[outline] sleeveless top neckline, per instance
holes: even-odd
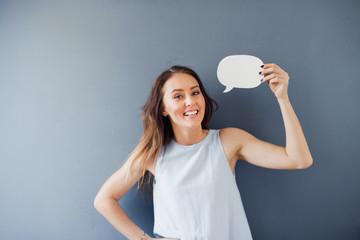
[[[163,147],[155,165],[155,180],[153,184],[154,226],[153,232],[164,237],[185,240],[216,240],[220,239],[233,240],[252,240],[252,237],[239,191],[236,182],[235,174],[232,172],[221,142],[219,131],[210,129],[206,137],[201,141],[192,145],[180,145],[173,140],[169,142],[165,154],[163,154],[164,148]]]
[[[176,145],[180,146],[178,147],[187,148],[193,148],[198,146],[202,144],[207,141],[208,138],[210,134],[211,130],[208,130],[208,132],[206,136],[200,141],[194,144],[188,145],[184,145],[177,142],[176,142],[174,138],[169,142],[173,142]]]

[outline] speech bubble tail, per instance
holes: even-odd
[[[226,88],[223,93],[226,93],[232,90],[234,88],[232,87],[226,86]]]

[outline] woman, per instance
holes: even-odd
[[[226,128],[219,130],[207,129],[216,103],[208,96],[197,74],[187,67],[174,66],[160,74],[156,80],[143,111],[144,134],[137,146],[123,166],[110,177],[101,188],[94,201],[95,208],[118,230],[129,239],[153,239],[130,220],[117,201],[137,182],[142,190],[146,179],[150,179],[150,186],[153,185],[154,214],[155,218],[154,233],[157,239],[176,239],[189,240],[202,239],[206,240],[219,239],[233,240],[252,239],[250,230],[235,180],[234,169],[239,158],[257,166],[275,169],[303,169],[311,166],[313,161],[300,124],[290,103],[287,92],[289,81],[289,75],[277,65],[273,63],[262,65],[263,71],[258,74],[264,75],[263,82],[268,82],[280,105],[286,132],[286,147],[279,146],[260,140],[243,130],[235,128]]]

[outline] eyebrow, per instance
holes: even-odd
[[[175,89],[170,93],[173,93],[175,91],[185,91],[182,89]],[[190,88],[190,90],[191,90],[195,88],[199,87],[199,85],[196,85]]]

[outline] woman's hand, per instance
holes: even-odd
[[[289,77],[288,73],[284,71],[284,70],[274,63],[270,63],[268,64],[263,64],[265,65],[261,68],[265,69],[259,74],[264,76],[263,80],[261,81],[263,82],[268,81],[269,85],[270,88],[277,98],[284,98],[288,97],[287,88],[288,90],[289,81]]]

